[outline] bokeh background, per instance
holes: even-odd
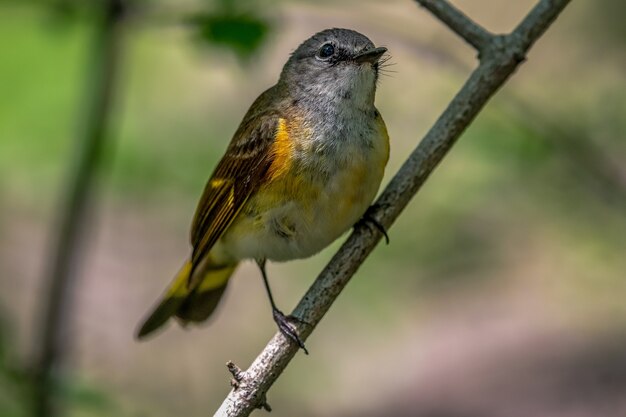
[[[377,247],[307,343],[311,356],[298,355],[267,396],[276,416],[421,416],[436,417],[535,416],[626,416],[626,72],[626,5],[619,0],[592,2],[573,2],[531,51],[527,62],[483,111],[389,232],[391,245]],[[121,27],[118,68],[102,152],[71,298],[69,332],[63,339],[67,362],[55,394],[65,402],[64,416],[211,416],[230,389],[225,362],[230,359],[245,369],[276,331],[260,277],[252,263],[240,267],[214,319],[205,327],[182,330],[177,324],[142,344],[133,340],[134,329],[188,254],[188,228],[200,191],[248,106],[259,93],[274,83],[290,52],[309,35],[328,27],[352,27],[389,49],[394,64],[380,82],[377,104],[386,121],[393,143],[385,183],[435,120],[475,66],[475,52],[413,1],[146,1],[134,1]],[[28,416],[29,369],[40,338],[41,310],[47,296],[47,275],[63,191],[79,145],[91,90],[98,1],[0,1],[0,415],[4,417]],[[282,309],[290,311],[343,239],[311,259],[268,266],[275,294]],[[459,0],[454,3],[493,32],[509,32],[535,1]]]

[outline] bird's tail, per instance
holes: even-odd
[[[224,265],[212,265],[209,258],[203,266],[194,272],[194,279],[190,281],[191,262],[187,261],[180,270],[167,290],[162,299],[138,330],[137,338],[141,339],[158,329],[167,322],[170,317],[175,316],[183,325],[192,322],[201,322],[205,320],[212,314],[225,290],[229,279],[238,264]],[[187,284],[192,281],[192,285]]]

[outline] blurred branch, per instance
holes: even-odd
[[[512,33],[505,35],[492,35],[474,23],[444,0],[416,0],[423,6],[450,26],[461,36],[479,50],[480,63],[446,109],[394,177],[374,205],[372,216],[388,229],[456,141],[488,101],[513,73],[525,58],[525,54],[568,4],[570,0],[541,0]],[[292,313],[302,321],[297,327],[302,340],[308,337],[354,274],[374,248],[381,238],[380,232],[359,226],[350,236],[320,274]],[[214,416],[247,416],[255,409],[265,405],[265,394],[297,352],[298,347],[278,332],[246,371],[240,372],[236,387],[232,389]]]
[[[96,2],[100,7],[94,43],[89,53],[93,53],[88,72],[89,83],[86,95],[87,105],[86,114],[82,116],[83,129],[78,138],[76,156],[66,185],[65,196],[58,214],[59,221],[55,244],[51,252],[49,274],[44,282],[48,286],[40,318],[40,339],[34,371],[34,382],[32,406],[34,415],[40,417],[49,417],[59,414],[53,396],[58,373],[69,348],[69,326],[73,302],[72,293],[76,279],[76,267],[80,260],[80,243],[86,220],[88,198],[92,189],[104,143],[106,125],[109,115],[120,51],[120,33],[124,7],[123,0],[101,0]]]

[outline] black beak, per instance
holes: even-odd
[[[363,63],[367,62],[372,64],[378,62],[381,57],[387,52],[387,48],[383,47],[380,47],[372,49],[360,53],[353,58],[355,62],[359,63]]]

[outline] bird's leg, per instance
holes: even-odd
[[[380,232],[384,236],[386,245],[390,243],[389,237],[385,228],[378,220],[376,220],[372,214],[372,208],[375,206],[370,206],[363,215],[357,222],[355,225],[355,227],[363,225],[369,227],[371,230],[371,225]]]
[[[256,262],[260,269],[271,306],[274,320],[282,334],[293,341],[308,355],[308,352],[295,327],[290,321],[293,316],[286,316],[276,306],[269,284],[265,268],[266,259],[257,259]]]

